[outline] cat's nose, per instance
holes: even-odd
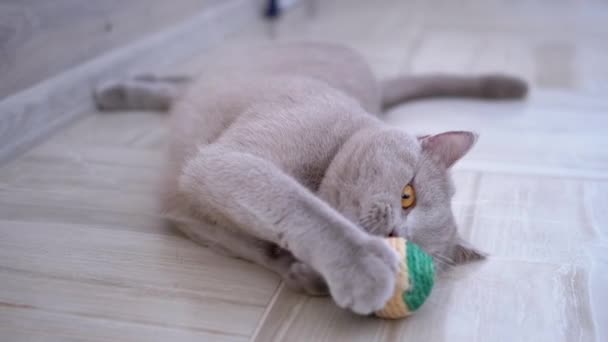
[[[398,237],[397,229],[392,229],[394,230],[391,230],[388,236],[391,237]]]

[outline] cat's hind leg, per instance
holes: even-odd
[[[105,111],[128,110],[140,110],[163,111],[168,110],[171,104],[190,82],[189,76],[160,76],[152,74],[143,74],[121,79],[111,80],[100,83],[94,90],[94,99],[98,109]]]

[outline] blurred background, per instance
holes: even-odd
[[[574,1],[498,1],[457,0],[451,1],[384,0],[379,2],[336,0],[276,0],[225,1],[213,0],[177,0],[173,1],[147,0],[88,2],[78,0],[42,1],[3,0],[0,4],[0,67],[2,77],[0,96],[5,97],[114,49],[122,47],[191,19],[200,17],[201,13],[225,15],[217,24],[235,27],[230,31],[239,31],[248,21],[262,19],[273,2],[276,15],[267,31],[254,25],[241,32],[239,39],[256,40],[289,40],[306,39],[342,42],[364,50],[380,73],[388,73],[400,70],[420,72],[441,69],[464,72],[499,69],[531,75],[529,80],[540,86],[554,88],[577,88],[595,94],[606,88],[606,52],[601,43],[606,36],[605,4],[602,0]],[[188,44],[207,46],[208,42],[190,40]],[[215,30],[221,35],[227,30],[216,26]],[[440,63],[448,57],[451,63]],[[233,17],[242,21],[234,24]]]
[[[608,213],[608,2],[601,0],[293,0],[289,1],[243,0],[104,0],[0,0],[0,340],[5,341],[182,341],[604,341],[608,340]],[[497,102],[451,99],[413,102],[390,110],[384,120],[411,133],[436,133],[447,130],[473,130],[482,134],[477,146],[453,171],[457,192],[453,206],[463,236],[491,255],[485,263],[458,268],[439,282],[428,303],[413,318],[394,322],[358,317],[336,308],[329,299],[301,296],[285,289],[277,276],[251,264],[221,256],[190,242],[165,224],[156,204],[157,184],[167,139],[166,116],[158,113],[127,112],[112,116],[95,111],[90,90],[101,81],[140,72],[196,74],[210,52],[224,46],[301,40],[333,42],[353,47],[365,57],[379,78],[404,73],[448,72],[461,74],[508,73],[527,79],[531,88],[527,100]]]

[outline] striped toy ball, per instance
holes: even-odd
[[[432,258],[417,245],[402,238],[387,238],[388,244],[399,253],[401,260],[397,276],[395,293],[383,308],[375,313],[378,317],[390,319],[402,318],[410,315],[420,307],[425,301],[429,295],[433,286],[434,282],[435,271]]]

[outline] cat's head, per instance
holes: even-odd
[[[418,244],[435,258],[441,267],[484,258],[483,254],[472,247],[459,236],[451,207],[451,200],[454,194],[454,188],[449,172],[452,165],[467,153],[476,141],[476,135],[469,132],[448,132],[436,135],[415,138],[397,129],[371,130],[358,133],[347,142],[333,160],[319,189],[319,195],[345,216],[372,234],[384,236],[403,236]]]

